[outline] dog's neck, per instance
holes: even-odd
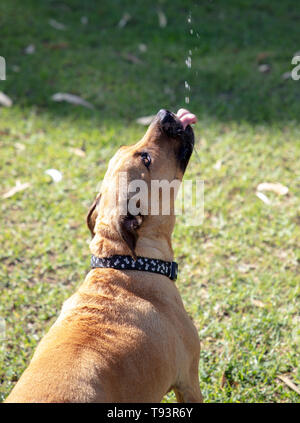
[[[118,233],[105,225],[97,225],[97,229],[95,235],[90,244],[90,250],[93,255],[97,257],[109,257],[113,255],[130,255],[132,254],[125,242],[120,237]],[[153,258],[168,261],[173,261],[173,251],[171,243],[171,236],[164,234],[160,234],[159,238],[154,237],[153,234],[149,234],[145,231],[141,231],[141,233],[137,240],[135,251],[136,255],[139,256]]]
[[[152,239],[145,236],[140,236],[137,242],[136,249],[136,255],[168,261],[172,261],[174,256],[172,246],[170,240],[166,238],[156,239]]]

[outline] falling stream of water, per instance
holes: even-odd
[[[185,80],[185,103],[188,104],[189,104],[190,100],[191,87],[187,80],[186,82]],[[188,55],[185,61],[186,65],[189,70],[191,70],[192,64],[192,50],[189,50]],[[191,13],[189,13],[187,20],[189,28],[189,32],[192,36],[193,34],[193,30],[191,27],[192,22]]]
[[[200,36],[199,33],[193,28],[192,27],[192,14],[190,11],[187,18],[188,32],[191,36],[196,36],[199,40]],[[185,89],[185,103],[188,104],[190,103],[191,90],[191,86],[187,79],[184,83]],[[192,49],[189,49],[188,54],[185,60],[185,63],[188,69],[188,75],[191,75],[192,61],[192,56],[193,52]],[[198,51],[198,47],[196,45],[193,49],[194,51]],[[196,69],[195,75],[197,76],[198,75],[198,71]]]

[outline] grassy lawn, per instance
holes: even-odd
[[[135,143],[146,129],[135,122],[138,117],[155,114],[161,107],[173,110],[186,106],[198,115],[199,122],[195,129],[197,154],[193,156],[185,178],[202,178],[205,182],[205,216],[203,224],[196,227],[186,227],[179,217],[174,235],[174,248],[180,271],[177,283],[187,309],[198,329],[202,347],[199,371],[201,387],[206,402],[299,402],[299,395],[277,377],[285,376],[300,388],[299,350],[300,346],[300,271],[300,200],[300,81],[281,78],[284,73],[292,70],[291,59],[299,49],[299,10],[294,0],[223,0],[194,2],[185,0],[162,1],[94,0],[34,1],[2,0],[0,4],[0,55],[7,59],[7,81],[0,81],[0,89],[14,101],[11,108],[0,107],[0,289],[0,316],[6,321],[6,339],[0,343],[0,399],[4,399],[24,370],[39,340],[56,318],[64,300],[70,296],[83,280],[89,268],[89,233],[85,223],[85,217],[110,158],[121,144]],[[267,194],[269,205],[256,196],[256,186],[262,182],[279,182],[289,188],[288,195]],[[76,94],[93,104],[94,110],[50,100],[57,91]],[[30,184],[29,188],[8,198],[1,198],[18,181]],[[44,173],[49,167],[62,171],[63,179],[56,184]],[[158,10],[166,14],[167,26],[159,26]],[[48,22],[52,19],[64,25],[64,29],[56,29]],[[259,72],[261,64],[269,65],[269,72]],[[26,54],[25,49],[33,43],[34,54]],[[130,18],[124,27],[117,24],[126,16]],[[170,393],[163,401],[174,402],[174,396]],[[73,152],[75,148],[84,150],[84,157]],[[191,68],[184,62],[191,56]]]

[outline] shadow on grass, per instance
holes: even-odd
[[[7,60],[7,81],[1,81],[1,89],[13,99],[15,105],[35,107],[37,111],[62,116],[71,115],[75,118],[120,119],[131,120],[145,114],[152,114],[164,106],[173,110],[185,105],[185,97],[189,98],[188,107],[203,117],[212,117],[220,121],[277,122],[299,119],[300,82],[282,79],[282,74],[292,70],[291,60],[295,52],[299,50],[298,27],[299,12],[295,1],[241,1],[191,2],[186,0],[133,2],[128,0],[124,1],[69,0],[64,2],[47,0],[38,3],[34,1],[2,0],[0,7],[0,24],[1,28],[0,53]],[[54,102],[50,98],[56,92],[66,92],[79,95],[96,106],[94,111]],[[157,10],[162,10],[168,20],[165,28],[159,25]],[[51,19],[63,24],[62,29],[56,29],[49,23]],[[260,72],[258,66],[266,63],[270,69],[267,73]],[[25,54],[25,48],[32,44],[35,48],[34,54]],[[191,68],[187,67],[185,60],[191,56]],[[121,18],[127,24],[121,29],[120,24]],[[185,80],[191,88],[185,88]]]

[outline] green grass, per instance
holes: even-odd
[[[26,366],[39,340],[56,318],[64,300],[70,296],[83,280],[89,268],[89,234],[85,224],[85,216],[110,158],[120,145],[134,143],[143,135],[145,129],[134,122],[137,117],[155,113],[163,106],[175,111],[184,104],[185,96],[190,95],[189,108],[198,115],[199,122],[195,130],[198,155],[194,154],[185,178],[202,178],[205,182],[205,219],[201,226],[187,228],[179,217],[174,236],[175,256],[180,265],[180,275],[177,283],[187,309],[198,329],[202,346],[199,375],[205,402],[299,402],[299,396],[276,377],[283,374],[300,386],[299,348],[300,240],[300,169],[300,81],[283,80],[281,75],[292,69],[291,58],[299,48],[299,11],[295,1],[242,0],[193,2],[180,0],[154,2],[112,1],[31,1],[3,0],[0,4],[0,54],[7,60],[7,81],[0,81],[0,89],[14,100],[13,108],[0,108],[0,197],[18,181],[32,183],[28,189],[0,202],[1,223],[0,236],[0,314],[6,321],[6,340],[0,344],[0,399],[6,397]],[[263,181],[282,183],[290,188],[287,196],[267,193],[272,205],[264,204],[255,194],[256,186]],[[67,92],[79,95],[94,104],[95,110],[50,101],[55,92]],[[63,180],[55,185],[43,172],[51,167],[63,172]],[[164,11],[168,21],[166,28],[158,27],[157,8]],[[51,18],[66,24],[65,32],[52,28],[48,22]],[[122,30],[116,26],[126,11],[132,18]],[[269,63],[271,71],[265,74],[258,71],[258,64]],[[85,148],[85,158],[74,155],[72,147]],[[28,56],[23,50],[30,44],[34,44],[37,52]],[[192,50],[192,66],[189,70],[184,62]],[[128,62],[128,54],[136,56],[141,63]],[[148,45],[146,53],[139,50],[140,43]],[[163,401],[174,402],[174,395],[167,395]],[[184,80],[191,85],[190,94],[185,90]],[[81,24],[81,16],[88,17],[88,25]],[[213,165],[222,159],[221,169],[217,170]],[[192,19],[191,26],[187,21],[190,12]]]

